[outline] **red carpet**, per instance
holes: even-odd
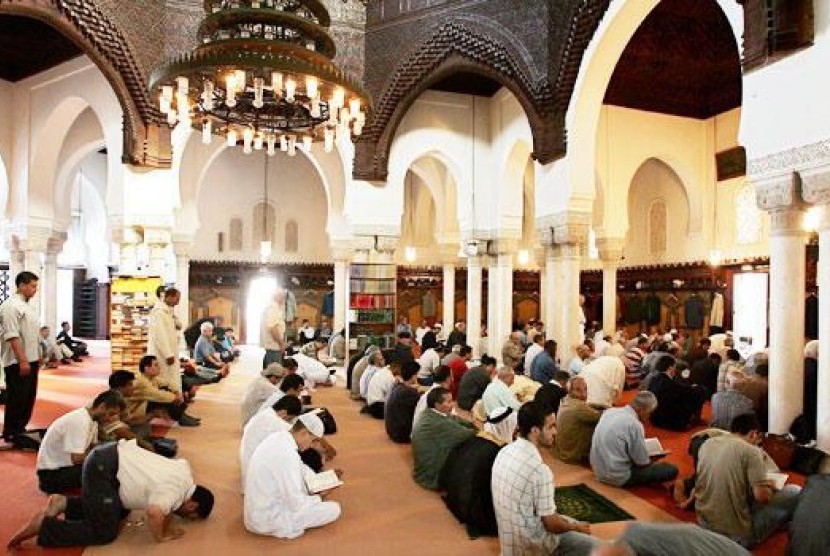
[[[93,348],[93,355],[80,363],[41,371],[39,381],[39,392],[30,428],[45,428],[59,416],[88,402],[97,394],[107,388],[107,378],[110,372],[110,362],[108,353],[97,353]],[[35,472],[36,454],[16,451],[1,451],[0,456],[0,473],[3,479],[0,483],[0,498],[3,502],[0,511],[0,554],[30,554],[45,552],[29,542],[16,551],[6,551],[5,546],[12,534],[25,524],[33,513],[45,505],[46,496],[38,490]],[[71,556],[80,556],[84,549],[72,549],[50,549],[47,554]],[[4,407],[0,405],[0,417],[4,412]]]
[[[657,428],[648,423],[645,425],[646,437],[658,437],[662,445],[670,453],[663,461],[674,464],[679,468],[681,477],[688,477],[693,471],[693,460],[688,454],[689,441],[692,435],[706,427],[698,427],[682,433]],[[634,494],[682,521],[696,523],[696,517],[694,511],[687,511],[677,508],[672,498],[663,489],[650,487],[636,487],[630,490]],[[769,539],[762,545],[754,550],[752,554],[768,556],[774,556],[786,553],[787,537],[786,532],[780,532]],[[791,471],[787,471],[790,475],[789,482],[803,486],[806,478]],[[708,422],[711,418],[711,407],[708,401],[703,410],[703,419]],[[622,403],[627,403],[636,392],[624,392]]]

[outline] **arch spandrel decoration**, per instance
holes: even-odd
[[[648,219],[649,255],[661,255],[667,253],[667,209],[666,204],[661,198],[653,202],[649,208]]]
[[[94,3],[87,0],[30,0],[24,3],[14,0],[0,0],[0,13],[28,17],[39,20],[51,26],[73,41],[95,64],[113,88],[124,113],[123,148],[123,161],[137,166],[170,167],[171,161],[170,129],[162,120],[161,114],[154,108],[147,85],[127,41],[114,23]]]

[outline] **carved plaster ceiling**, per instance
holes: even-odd
[[[738,49],[729,23],[715,0],[663,0],[653,11],[636,32],[619,61],[605,96],[605,103],[642,110],[705,119],[739,106],[741,102],[741,69]]]

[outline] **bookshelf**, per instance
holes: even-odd
[[[123,277],[112,280],[110,302],[110,333],[113,370],[125,369],[137,372],[140,360],[147,352],[149,324],[149,314],[156,301],[155,289],[163,283],[160,277]]]
[[[350,293],[349,306],[351,310],[350,329],[350,335],[355,337],[359,335],[374,336],[394,335],[396,323],[396,303],[397,267],[392,264],[354,264],[350,265]]]

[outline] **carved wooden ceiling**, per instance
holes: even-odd
[[[2,15],[0,19],[0,79],[15,82],[49,69],[80,55],[82,51],[70,40],[48,25],[32,18]]]
[[[653,11],[636,32],[618,63],[605,97],[605,103],[642,110],[703,119],[740,106],[741,102],[741,69],[739,53],[729,22],[714,0],[663,0]]]

